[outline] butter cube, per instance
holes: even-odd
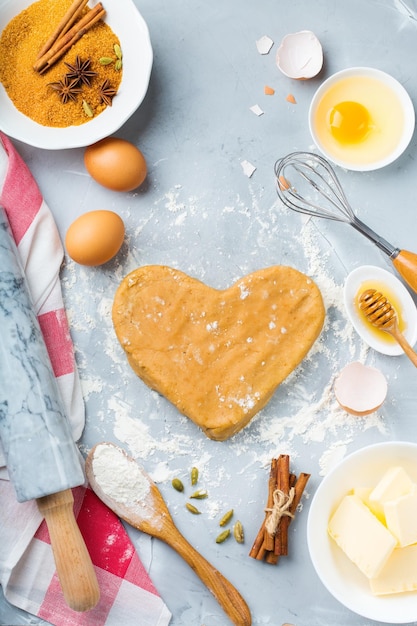
[[[378,510],[378,507],[374,507],[373,503],[369,499],[370,494],[372,491],[372,487],[354,487],[352,493],[360,498],[360,499],[382,523],[385,523],[385,518],[383,514]]]
[[[388,530],[372,513],[366,505],[362,502],[358,496],[352,494],[344,497],[329,522],[328,531],[330,535],[353,563],[369,578],[375,578],[382,569],[396,546],[396,539]]]
[[[417,542],[417,487],[414,486],[413,491],[392,501],[385,502],[384,509],[386,524],[391,533],[397,538],[399,547],[404,547]]]
[[[404,548],[398,548],[393,551],[386,564],[379,575],[379,576],[370,580],[370,585],[372,593],[377,596],[404,592],[417,591],[417,545],[415,544]]]
[[[357,486],[353,488],[352,493],[357,496],[366,504],[368,503],[370,493],[372,492],[372,488],[368,487],[361,487]]]
[[[384,516],[384,504],[389,501],[394,500],[412,491],[413,487],[413,482],[402,466],[394,466],[389,468],[369,495],[369,502],[371,507],[379,517]]]

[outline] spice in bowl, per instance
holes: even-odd
[[[0,79],[9,97],[19,111],[41,125],[53,127],[64,127],[83,124],[98,115],[111,105],[122,81],[122,51],[118,37],[104,21],[105,11],[100,2],[92,10],[87,7],[87,0],[39,0],[22,11],[7,24],[0,39]]]

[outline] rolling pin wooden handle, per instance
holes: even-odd
[[[250,611],[245,601],[240,594],[232,584],[198,552],[194,549],[174,526],[172,532],[168,532],[161,538],[182,556],[182,558],[186,561],[212,593],[235,626],[250,626],[252,622]]]
[[[72,491],[70,489],[43,497],[37,499],[38,508],[45,519],[48,528],[58,576],[65,600],[69,607],[75,611],[82,612],[87,611],[95,607],[99,600],[100,593],[95,571],[81,533],[75,519],[73,507],[74,502]]]
[[[395,268],[413,290],[413,291],[417,293],[417,254],[410,252],[406,250],[400,250],[398,254],[392,259],[393,264]]]

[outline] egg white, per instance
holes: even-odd
[[[341,79],[332,85],[325,91],[317,105],[313,119],[313,125],[318,140],[326,152],[337,160],[354,164],[366,164],[385,159],[396,149],[400,142],[404,131],[405,117],[402,104],[399,97],[390,86],[378,79],[370,76],[353,75]],[[340,142],[332,135],[328,120],[329,112],[338,104],[346,101],[352,101],[363,105],[369,113],[371,119],[370,130],[363,140],[357,142],[347,143]]]

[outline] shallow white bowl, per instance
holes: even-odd
[[[352,611],[366,618],[389,624],[401,624],[417,621],[417,592],[376,597],[371,594],[368,580],[335,543],[328,534],[327,530],[329,519],[341,500],[352,487],[376,484],[386,470],[393,465],[402,465],[414,482],[417,482],[417,444],[405,442],[388,442],[368,446],[351,454],[334,467],[319,486],[311,502],[307,525],[307,539],[311,560],[320,579],[330,593],[341,603]]]
[[[392,76],[378,69],[366,67],[355,67],[338,71],[323,82],[314,95],[310,105],[308,116],[309,127],[312,138],[318,149],[330,160],[334,163],[349,170],[360,171],[369,171],[379,169],[393,162],[403,153],[409,144],[413,135],[415,126],[415,113],[411,99],[404,87]],[[322,98],[329,88],[341,80],[352,76],[361,76],[376,79],[388,86],[397,96],[402,106],[404,117],[404,126],[403,131],[394,149],[386,156],[371,162],[363,163],[356,163],[349,159],[340,158],[328,150],[323,144],[316,130],[314,121],[317,108]],[[358,145],[358,150],[363,149]]]
[[[406,325],[403,335],[413,347],[417,340],[417,309],[410,294],[400,280],[389,272],[376,266],[366,265],[357,268],[350,273],[346,279],[344,289],[344,302],[347,314],[356,331],[369,346],[382,354],[397,356],[405,353],[396,341],[388,342],[378,338],[377,334],[372,332],[357,310],[353,300],[363,283],[374,280],[387,286],[395,296],[401,308],[400,314]]]
[[[130,117],[137,109],[145,97],[148,87],[153,60],[153,53],[147,25],[131,0],[102,0],[106,13],[105,21],[119,38],[123,54],[123,78],[114,105],[105,109],[101,114],[82,125],[63,128],[49,127],[38,124],[17,110],[3,87],[0,83],[0,129],[9,136],[36,147],[46,149],[63,149],[87,146],[116,132]],[[34,0],[6,0],[0,3],[0,33],[10,20],[31,4]]]

